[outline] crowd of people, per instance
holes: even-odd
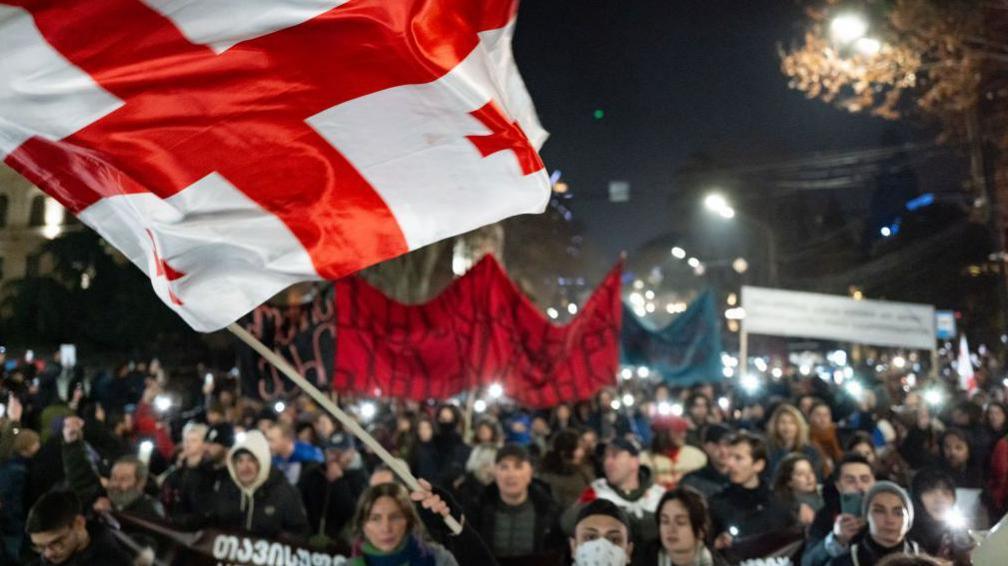
[[[385,448],[422,480],[420,489],[409,490],[394,472],[306,396],[260,401],[241,395],[235,373],[212,373],[202,367],[170,376],[158,362],[124,365],[112,372],[63,367],[58,353],[46,359],[3,363],[3,415],[0,424],[0,564],[163,564],[177,551],[175,543],[122,518],[134,517],[182,531],[214,528],[342,551],[353,565],[535,564],[700,566],[741,563],[756,557],[807,566],[968,563],[974,532],[996,523],[1008,509],[1007,383],[983,374],[975,391],[960,391],[952,380],[924,379],[892,366],[880,372],[872,365],[849,380],[821,379],[786,364],[741,386],[738,378],[684,387],[632,375],[588,400],[535,411],[510,404],[505,395],[489,402],[337,399]],[[463,523],[462,533],[451,532],[444,519],[450,515]]]

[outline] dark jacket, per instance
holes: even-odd
[[[96,500],[106,494],[104,489],[88,455],[85,443],[81,441],[63,444],[63,462],[65,474],[70,487],[78,495],[85,509],[90,509]],[[144,519],[160,521],[165,515],[164,510],[159,501],[143,492],[138,498],[122,509],[116,510]]]
[[[165,506],[168,515],[173,518],[197,513],[213,493],[215,475],[211,462],[204,461],[194,467],[183,465],[173,468],[162,483],[161,492],[161,499]]]
[[[3,563],[4,556],[15,564],[20,556],[24,538],[24,531],[27,508],[25,501],[27,490],[28,466],[29,462],[21,456],[13,456],[0,464],[0,537],[2,541],[0,548],[0,563]]]
[[[714,536],[728,531],[732,526],[738,530],[734,538],[743,538],[789,527],[791,523],[789,510],[783,506],[773,497],[771,491],[762,482],[756,489],[748,489],[736,484],[732,484],[710,499],[710,512]]]
[[[680,482],[679,486],[688,486],[693,488],[700,492],[708,500],[728,486],[730,482],[728,476],[717,471],[717,470],[709,460],[703,468],[685,475]]]
[[[851,548],[848,552],[830,561],[828,566],[873,566],[886,556],[899,553],[913,555],[919,554],[919,548],[916,543],[905,539],[901,544],[891,548],[884,547],[875,542],[870,536],[866,536],[859,542],[852,543]],[[851,555],[856,553],[857,557],[856,562]]]
[[[243,441],[231,448],[228,454],[227,465],[231,481],[220,481],[209,505],[209,513],[203,516],[205,523],[219,528],[245,530],[257,536],[274,537],[282,533],[294,538],[308,536],[309,525],[299,492],[289,483],[281,472],[271,468],[271,459],[268,443],[260,431],[249,431]],[[239,487],[234,466],[234,456],[241,451],[248,451],[259,462],[259,474],[250,487]]]
[[[537,481],[533,481],[529,488],[529,500],[534,508],[535,520],[533,527],[533,553],[540,553],[563,547],[564,537],[559,525],[560,509],[551,497],[547,489]],[[494,546],[495,519],[498,508],[504,505],[500,498],[500,492],[495,482],[486,487],[476,507],[466,514],[474,527],[492,550]]]
[[[133,557],[114,537],[109,529],[100,523],[89,521],[87,525],[90,542],[87,547],[61,564],[61,566],[133,566]],[[44,565],[52,564],[40,556],[33,564]]]
[[[362,469],[344,470],[343,476],[331,483],[327,480],[324,466],[314,466],[302,474],[298,486],[312,533],[326,535],[334,539],[338,538],[345,527],[352,519],[358,499],[367,486],[367,480]]]

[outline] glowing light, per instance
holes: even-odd
[[[730,406],[730,400],[726,397],[720,397],[718,400],[718,404],[721,409],[725,411],[729,410]]]
[[[906,376],[906,384],[910,387],[915,387],[917,383],[917,378],[916,374],[912,373],[911,373]]]
[[[652,300],[655,298],[655,294],[653,290],[647,290],[644,295],[647,300]]]
[[[629,300],[631,304],[639,306],[643,305],[645,302],[644,296],[638,292],[632,292],[629,296]]]
[[[901,356],[897,356],[892,359],[892,364],[894,367],[902,369],[906,366],[906,359]]]
[[[637,367],[637,376],[641,378],[648,378],[651,373],[649,368],[645,366]]]
[[[735,210],[731,207],[727,206],[717,211],[719,215],[726,219],[734,218],[736,214]]]
[[[664,416],[668,416],[672,413],[672,408],[670,403],[666,401],[660,401],[657,405],[657,411],[659,415]]]
[[[613,400],[610,404],[611,408],[614,410],[619,410],[621,407],[621,402],[618,400]]]
[[[654,313],[656,309],[656,305],[652,302],[650,302],[645,305],[645,309],[647,313]]]
[[[803,365],[799,367],[799,373],[804,376],[806,376],[810,375],[812,370],[811,366],[805,365]]]
[[[848,381],[845,387],[847,393],[856,399],[860,399],[864,393],[863,387],[860,382],[854,381]]]
[[[488,390],[488,394],[491,398],[496,399],[502,397],[504,393],[503,386],[499,383],[494,383],[489,386]]]
[[[715,193],[706,196],[704,200],[704,206],[711,211],[718,212],[729,206],[725,197],[720,194]]]
[[[487,402],[481,399],[479,399],[474,402],[473,407],[474,411],[478,413],[483,413],[487,408]]]
[[[833,364],[837,366],[843,366],[847,365],[848,358],[847,353],[843,350],[835,350],[837,351],[830,352],[827,356],[827,360]]]
[[[747,261],[743,258],[739,257],[734,260],[732,264],[732,268],[739,274],[745,273],[748,269],[749,266]]]
[[[760,384],[759,380],[755,375],[747,374],[740,382],[743,389],[747,392],[751,394],[755,392],[760,388]]]
[[[729,531],[728,531],[731,536],[734,537],[738,536],[739,532],[739,529],[735,526],[734,525],[729,527]]]
[[[149,464],[154,448],[154,443],[149,440],[144,440],[139,444],[138,449],[138,458],[146,464]]]
[[[730,306],[734,306],[736,305],[738,301],[738,297],[736,293],[730,293],[727,298],[727,304]]]
[[[703,276],[706,270],[706,267],[702,263],[698,265],[693,269],[695,276]]]
[[[892,231],[890,227],[888,226],[883,226],[880,230],[880,232],[881,236],[885,237],[889,237],[892,235]]]
[[[369,421],[374,418],[377,412],[377,408],[375,404],[371,402],[362,402],[359,407],[359,412],[361,416],[365,421]]]
[[[878,39],[867,37],[863,37],[856,40],[853,47],[860,53],[865,56],[871,57],[877,55],[881,50],[882,44]]]
[[[576,303],[569,303],[567,306],[568,313],[572,315],[576,315],[578,311],[578,307]]]
[[[756,358],[753,360],[753,364],[759,372],[766,372],[768,368],[767,362],[762,358]]]
[[[241,444],[245,442],[247,434],[243,431],[242,431],[235,433],[235,443],[237,444]]]
[[[957,530],[966,528],[966,517],[960,509],[954,507],[945,514],[944,519],[945,523],[951,528]]]
[[[628,393],[622,396],[622,404],[628,407],[633,406],[633,405],[635,401],[634,396]]]
[[[52,225],[46,224],[41,228],[41,232],[44,238],[52,240],[54,239],[62,233],[62,228],[58,225]]]
[[[644,282],[639,279],[634,281],[633,286],[634,289],[639,290],[644,288]]]
[[[725,311],[725,318],[729,320],[743,320],[746,315],[746,310],[742,307],[733,307]]]
[[[868,30],[868,23],[861,15],[848,13],[839,15],[833,19],[830,25],[830,31],[833,38],[837,41],[844,44],[848,44],[864,37]]]
[[[629,368],[625,368],[621,370],[621,376],[624,380],[628,380],[633,378],[633,371]]]
[[[723,375],[728,378],[730,378],[734,376],[734,369],[733,369],[729,367],[725,367],[724,369],[723,367]]]
[[[674,403],[671,407],[671,411],[672,415],[677,416],[681,416],[684,411],[682,404],[678,403]]]
[[[929,405],[936,406],[940,405],[942,402],[944,397],[941,391],[937,389],[928,389],[924,394],[924,399]]]
[[[168,411],[172,406],[172,401],[170,397],[166,395],[157,395],[154,399],[154,405],[156,410],[163,413]]]
[[[695,257],[691,257],[687,260],[687,264],[691,267],[695,268],[700,265],[700,260]]]
[[[771,370],[771,374],[773,378],[778,379],[782,377],[784,372],[783,372],[782,368],[778,367],[776,367]]]
[[[549,307],[546,312],[548,316],[552,319],[554,319],[558,318],[559,314],[559,312],[553,307]]]
[[[671,255],[680,260],[686,258],[686,251],[682,248],[677,246],[671,249]]]
[[[846,367],[842,370],[845,378],[849,379],[853,378],[854,374],[854,369],[850,367]]]
[[[285,411],[286,407],[285,403],[282,401],[277,401],[274,405],[274,411],[279,414],[279,413],[283,413]]]

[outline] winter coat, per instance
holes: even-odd
[[[274,537],[282,533],[295,537],[303,537],[309,533],[309,525],[300,495],[279,471],[272,469],[269,445],[260,431],[249,431],[241,442],[236,443],[228,452],[227,467],[231,481],[221,481],[210,503],[206,523],[220,528],[244,530],[256,536]],[[240,486],[234,464],[236,452],[248,451],[259,463],[259,473],[250,486]]]
[[[565,540],[559,525],[560,509],[551,497],[546,488],[533,481],[529,488],[528,498],[534,510],[533,539],[533,554],[536,554],[563,547]],[[500,498],[500,492],[495,482],[485,488],[476,508],[469,510],[466,515],[489,547],[494,548],[495,521],[497,512],[504,504]]]
[[[631,492],[624,492],[613,486],[603,477],[595,480],[582,494],[577,503],[564,512],[562,523],[565,534],[573,535],[577,515],[582,506],[596,499],[608,499],[626,512],[630,521],[630,533],[636,549],[635,554],[641,552],[645,545],[658,539],[658,531],[655,516],[658,504],[666,489],[653,483],[649,469],[642,466],[639,471],[639,487]]]
[[[830,561],[828,566],[873,566],[890,554],[898,554],[915,555],[920,553],[917,543],[906,539],[900,544],[891,548],[884,547],[875,542],[869,535],[859,542],[852,543],[851,548],[848,552]]]
[[[730,482],[726,474],[719,473],[712,463],[708,462],[708,464],[699,470],[688,474],[684,476],[679,485],[692,487],[701,493],[708,500],[728,486]]]
[[[575,503],[580,496],[590,485],[595,478],[591,465],[583,464],[578,466],[570,465],[564,470],[558,470],[542,471],[538,477],[549,486],[553,497],[561,509],[566,509]]]
[[[736,484],[731,484],[721,492],[712,497],[709,502],[714,537],[727,531],[733,526],[738,530],[733,538],[742,538],[788,528],[792,525],[790,510],[778,501],[764,484],[760,483],[756,489],[748,489]]]
[[[114,537],[107,527],[97,522],[89,521],[86,526],[90,539],[88,546],[62,563],[61,566],[133,566],[133,558],[129,551],[120,543]],[[52,564],[40,556],[33,564],[37,564],[41,566]]]
[[[25,504],[25,498],[27,490],[28,461],[20,456],[14,456],[0,464],[0,537],[2,537],[2,546],[0,546],[0,564],[5,556],[14,563],[19,559],[25,538],[24,533],[25,522],[28,508]]]
[[[336,540],[352,519],[358,499],[367,486],[367,479],[361,469],[346,469],[342,476],[334,482],[329,482],[325,476],[325,466],[316,466],[303,474],[298,486],[312,533],[325,535]]]

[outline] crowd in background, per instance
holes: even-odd
[[[187,532],[213,527],[346,549],[352,564],[583,564],[712,565],[777,552],[804,566],[938,563],[924,556],[964,564],[974,543],[968,532],[992,526],[1008,509],[1008,446],[1004,382],[981,370],[975,391],[961,391],[952,376],[928,380],[895,367],[878,372],[871,365],[853,381],[822,379],[782,363],[775,372],[744,383],[736,377],[682,388],[626,371],[592,399],[535,411],[509,404],[506,391],[494,398],[412,401],[338,398],[338,402],[427,485],[410,493],[387,466],[305,396],[259,401],[241,395],[236,374],[197,369],[170,375],[158,362],[125,364],[113,371],[63,367],[58,354],[40,360],[9,359],[3,366],[3,417],[0,421],[0,564],[150,563],[172,553],[168,541],[110,518],[113,512],[158,521]],[[464,532],[453,535],[442,520],[449,515],[463,519]]]

